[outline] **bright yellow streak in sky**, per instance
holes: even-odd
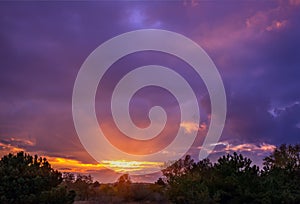
[[[53,168],[63,171],[70,172],[79,172],[84,173],[88,171],[93,171],[100,170],[104,169],[104,166],[101,164],[83,163],[77,160],[73,159],[60,158],[59,156],[58,158],[52,157],[46,157]]]
[[[62,172],[87,173],[91,173],[93,171],[98,171],[103,170],[107,168],[111,169],[118,173],[131,173],[144,171],[145,172],[150,169],[155,169],[159,171],[164,163],[160,162],[138,161],[114,160],[105,160],[100,163],[84,163],[79,160],[60,157],[53,157],[45,155],[38,154],[39,156],[47,158],[52,167],[53,168],[58,170]],[[5,144],[0,142],[0,148],[5,151],[0,151],[0,155],[1,157],[7,153],[7,152],[16,153],[20,151],[26,151],[26,150],[10,144]],[[30,145],[35,144],[28,140],[22,142]],[[11,141],[16,141],[18,140],[12,137]],[[33,155],[37,153],[31,152],[27,152]]]
[[[105,168],[108,168],[114,170],[115,172],[122,173],[130,172],[141,171],[154,168],[158,168],[162,166],[164,164],[161,162],[135,161],[115,160],[106,160],[102,161],[102,163],[95,164],[87,163],[83,163],[77,160],[72,159],[60,158],[51,157],[47,157],[49,162],[52,166],[52,167],[61,171],[72,172],[78,172],[85,173],[89,171],[93,171],[102,170]]]
[[[134,171],[145,170],[148,168],[158,168],[162,166],[163,166],[164,163],[160,162],[139,161],[135,161],[117,160],[113,160],[115,161],[109,160],[105,160],[101,162],[103,165],[116,171],[117,172],[130,172]]]

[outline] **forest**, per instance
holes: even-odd
[[[89,175],[84,175],[69,173],[63,173],[53,169],[47,159],[21,152],[14,154],[10,153],[2,157],[0,161],[0,203],[30,204],[40,203],[49,204],[76,203],[80,204],[97,203],[208,203],[300,203],[300,145],[283,145],[278,146],[269,156],[263,158],[263,167],[254,166],[251,160],[238,153],[228,154],[221,157],[213,164],[208,158],[197,162],[188,155],[181,159],[170,163],[162,171],[162,176],[154,183],[133,183],[128,174],[121,175],[115,183],[106,184],[96,181]]]

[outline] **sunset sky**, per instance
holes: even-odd
[[[99,163],[86,152],[77,135],[72,118],[72,96],[75,80],[81,66],[93,50],[106,41],[125,32],[151,28],[168,30],[184,35],[200,45],[214,62],[223,80],[227,99],[227,114],[225,126],[221,137],[210,157],[213,160],[223,154],[236,151],[248,156],[257,164],[261,164],[262,158],[270,154],[276,146],[284,143],[295,144],[300,142],[300,0],[258,1],[242,1],[232,0],[221,3],[214,1],[159,1],[151,2],[145,1],[57,2],[0,2],[0,156],[13,152],[23,151],[47,157],[54,168],[64,172],[88,173],[101,182],[114,182],[121,173],[140,171],[146,169],[161,168],[163,162],[143,161],[128,161],[124,159],[106,159]],[[157,52],[148,51],[129,55],[116,62],[102,80],[108,86],[103,86],[97,90],[96,101],[96,109],[99,126],[106,127],[112,138],[117,134],[107,121],[111,120],[106,111],[110,104],[103,99],[117,81],[127,72],[135,68],[153,63],[172,68],[187,78],[195,93],[201,114],[200,123],[196,124],[188,121],[180,123],[175,119],[178,115],[177,104],[167,91],[150,86],[147,97],[143,91],[137,93],[130,107],[135,124],[141,127],[149,125],[147,114],[150,108],[155,105],[161,105],[166,111],[174,127],[184,129],[185,133],[198,132],[197,138],[188,152],[196,161],[209,126],[211,115],[210,99],[206,88],[201,78],[195,77],[192,71],[181,61],[169,55]],[[168,136],[151,146],[153,151],[167,146],[172,139],[175,129],[169,128],[165,132]],[[136,181],[155,181],[160,173],[149,174],[132,177]],[[120,146],[124,145],[133,154],[141,150],[121,141]]]

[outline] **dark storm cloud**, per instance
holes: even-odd
[[[1,63],[2,67],[1,80],[1,93],[5,92],[15,97],[47,97],[48,100],[50,97],[67,99],[66,95],[70,97],[74,78],[76,76],[78,69],[88,54],[98,45],[115,33],[114,29],[118,28],[118,17],[115,17],[113,12],[116,8],[106,4],[102,5],[97,4],[87,7],[81,6],[79,2],[72,5],[61,3],[53,4],[49,2],[43,3],[20,3],[14,2],[2,7],[1,30],[1,48],[2,58]],[[105,17],[106,15],[110,16],[111,22],[109,23]],[[106,31],[109,26],[110,28],[109,32]],[[115,26],[110,27],[110,24]]]
[[[225,35],[227,38],[218,42],[218,38],[212,37],[211,43],[207,43],[203,42],[207,47],[223,76],[227,92],[228,104],[228,114],[225,128],[222,139],[227,140],[243,142],[258,142],[267,141],[277,145],[281,143],[294,143],[299,142],[299,129],[297,125],[300,116],[297,111],[297,107],[293,107],[295,111],[285,111],[285,118],[279,117],[273,117],[270,111],[275,109],[299,102],[300,70],[300,62],[299,58],[300,54],[300,47],[298,37],[300,33],[300,29],[297,22],[299,18],[299,7],[286,4],[276,4],[254,12],[235,13],[234,15],[242,17],[237,19],[237,22],[244,22],[244,25],[232,23],[226,24],[225,27],[213,28],[219,31],[219,35]],[[205,99],[203,104],[208,104],[209,100]]]
[[[1,47],[0,51],[1,57],[1,70],[0,81],[1,115],[0,119],[1,125],[1,138],[7,138],[15,136],[35,138],[36,142],[35,146],[26,147],[28,151],[40,151],[52,155],[58,152],[65,156],[74,155],[81,159],[83,150],[76,135],[71,114],[71,100],[74,81],[77,73],[84,60],[92,50],[104,41],[122,31],[122,26],[120,22],[120,12],[113,12],[123,4],[92,3],[88,5],[79,2],[72,4],[60,2],[53,3],[49,2],[40,3],[36,2],[26,3],[15,2],[9,3],[2,3],[0,23],[1,29],[0,35]],[[11,127],[4,130],[7,126]],[[57,145],[59,143],[64,145]]]
[[[248,49],[248,56],[240,56],[237,58],[236,67],[242,67],[243,71],[238,75],[238,79],[231,84],[232,92],[232,105],[228,107],[229,113],[228,124],[232,119],[237,121],[232,123],[236,128],[232,130],[241,130],[241,135],[250,140],[254,138],[278,144],[288,142],[299,142],[299,132],[295,123],[300,116],[297,112],[297,107],[293,107],[296,112],[286,112],[284,121],[279,117],[271,117],[269,110],[278,107],[299,102],[300,98],[299,91],[300,83],[299,79],[300,75],[300,62],[299,58],[300,54],[300,46],[298,37],[300,34],[300,29],[295,20],[299,18],[299,8],[295,9],[290,8],[286,27],[275,30],[261,34],[260,39],[253,40],[243,49]],[[280,19],[280,16],[276,16],[276,20]]]

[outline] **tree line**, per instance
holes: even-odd
[[[264,158],[262,170],[257,165],[252,165],[252,161],[240,154],[235,153],[226,155],[219,158],[215,164],[206,159],[196,162],[188,156],[175,162],[166,168],[162,170],[164,177],[159,179],[167,184],[166,190],[168,198],[175,203],[263,203],[300,203],[300,145],[281,145],[269,156]]]
[[[75,196],[75,191],[69,191],[64,187],[60,185],[63,181],[62,174],[58,171],[53,169],[46,158],[41,158],[36,155],[32,156],[23,152],[20,152],[16,154],[9,154],[2,157],[0,161],[0,203],[18,203],[23,204],[38,203],[42,203],[46,204],[51,203],[64,204],[73,203]]]
[[[277,148],[268,156],[263,159],[263,165],[261,169],[257,166],[252,164],[252,161],[240,154],[235,153],[222,156],[213,164],[208,158],[197,162],[188,155],[184,158],[171,163],[161,171],[163,176],[154,183],[149,184],[141,183],[133,183],[128,174],[121,175],[114,184],[103,184],[96,181],[89,175],[76,175],[72,173],[62,173],[52,168],[46,158],[41,158],[36,155],[32,156],[23,152],[3,156],[0,162],[0,203],[24,203],[28,204],[43,203],[47,204],[58,203],[72,203],[76,200],[94,201],[96,203],[124,203],[128,202],[155,203],[249,203],[300,203],[300,145],[282,145]]]

